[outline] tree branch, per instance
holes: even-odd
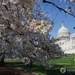
[[[71,14],[73,13],[68,12],[64,9],[58,6],[54,3],[49,1],[43,0],[43,3],[47,3],[51,4],[61,11],[62,11],[74,17],[75,17],[75,15]]]

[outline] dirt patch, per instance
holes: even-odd
[[[21,73],[21,75],[34,75],[36,74],[30,73]]]
[[[18,69],[17,69],[10,67],[0,67],[0,75],[36,75],[32,73],[24,73],[22,72]]]

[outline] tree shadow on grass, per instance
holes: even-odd
[[[8,66],[11,66],[11,67],[17,67],[17,68],[21,68],[21,70],[26,70],[30,72],[36,72],[37,73],[37,72],[41,72],[42,73],[42,75],[45,74],[45,75],[75,75],[75,71],[67,71],[67,68],[66,71],[64,72],[64,70],[60,71],[61,68],[64,68],[64,65],[54,65],[54,67],[47,69],[44,66],[41,65],[35,65],[35,64],[32,64],[32,66],[29,65],[25,65],[24,63],[21,62],[13,62],[11,63],[9,62],[9,63],[6,63]],[[41,75],[41,74],[40,75]]]

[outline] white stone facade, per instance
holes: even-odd
[[[71,34],[70,34],[68,30],[64,25],[62,22],[62,26],[58,31],[57,38],[59,39],[56,43],[59,45],[64,52],[64,53],[69,54],[73,54],[74,53],[75,55],[75,33]]]

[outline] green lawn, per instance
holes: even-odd
[[[49,61],[49,63],[55,65],[59,65],[63,66],[67,68],[75,68],[75,54],[70,54],[72,55],[63,56],[62,58],[55,60]]]
[[[46,70],[44,66],[43,68],[43,66],[39,64],[40,65],[34,64],[32,66],[24,65],[24,63],[20,60],[16,60],[8,61],[10,60],[5,60],[5,62],[9,62],[9,64],[7,65],[14,67],[23,69],[33,72],[37,73],[39,75],[70,75],[70,74],[67,73],[67,72],[63,74],[61,74],[60,69],[61,68],[63,67],[69,69],[74,69],[75,71],[75,56],[73,53],[72,55],[68,55],[63,57],[59,59],[49,61],[49,64],[53,65],[53,67],[47,70]],[[71,75],[73,75],[75,75],[75,72],[72,72]],[[11,64],[11,62],[12,62],[12,63]]]

